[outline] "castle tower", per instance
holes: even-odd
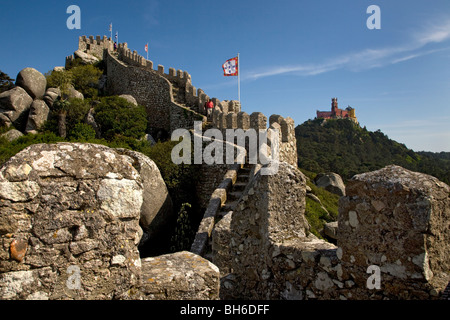
[[[337,98],[332,98],[332,116],[336,116],[338,111],[338,102]]]

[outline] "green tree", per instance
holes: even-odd
[[[0,93],[7,91],[13,88],[14,86],[14,79],[12,79],[5,73],[3,73],[0,69]]]
[[[75,67],[70,70],[73,76],[73,84],[75,89],[79,91],[87,98],[94,98],[98,96],[98,82],[103,72],[98,68],[92,65],[81,65]]]
[[[73,78],[73,74],[69,71],[66,70],[62,71],[53,71],[49,73],[46,74],[47,82],[47,87],[50,88],[59,88],[61,91],[61,95],[63,96],[67,96],[68,94],[69,89],[72,84]]]
[[[95,120],[101,129],[102,135],[105,139],[112,141],[116,136],[121,136],[139,139],[145,135],[145,131],[147,127],[147,115],[144,107],[131,105],[127,100],[116,96],[112,97],[105,97],[101,99],[100,103],[95,106]]]
[[[67,100],[62,99],[64,98],[58,98],[58,100],[54,102],[53,106],[53,110],[57,113],[58,120],[58,133],[60,137],[65,138],[66,138],[67,134],[66,119],[68,110],[70,106],[70,102]]]

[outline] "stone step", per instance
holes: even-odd
[[[238,191],[232,191],[234,192],[230,192],[227,196],[227,200],[228,199],[232,201],[235,200],[239,200],[243,193],[244,192]]]
[[[237,178],[237,182],[248,182],[250,177],[250,175],[248,174],[238,174]]]
[[[243,182],[236,182],[233,186],[233,191],[243,191],[247,185],[249,183]]]
[[[234,211],[238,203],[238,201],[239,199],[232,201],[228,200],[223,207],[222,206],[221,212],[225,212]]]

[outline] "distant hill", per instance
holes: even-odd
[[[415,152],[404,145],[391,139],[379,130],[374,132],[369,131],[350,121],[342,119],[332,120],[315,119],[307,121],[296,127],[296,132],[299,167],[303,169],[317,173],[330,171],[338,173],[345,179],[349,179],[356,174],[376,170],[391,164],[395,164],[411,170],[433,175],[445,183],[450,184],[450,152],[433,153],[429,152]]]

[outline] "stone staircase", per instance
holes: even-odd
[[[252,165],[246,163],[243,167],[240,168],[237,174],[237,178],[231,189],[227,193],[226,201],[221,207],[219,211],[215,217],[215,225],[226,215],[232,213],[235,209],[240,199],[244,193],[247,186],[250,180],[251,176]],[[208,260],[212,261],[212,245],[211,238],[209,238],[206,250],[204,256]]]
[[[234,211],[239,200],[243,194],[245,189],[248,184],[250,179],[251,165],[247,164],[242,168],[240,169],[238,173],[236,182],[230,191],[227,195],[227,200],[219,213],[218,212],[217,223],[224,216],[230,212]]]
[[[177,87],[172,81],[172,92],[174,100],[176,103],[185,107],[189,108],[190,107],[186,105],[185,95],[185,91],[183,88]]]

